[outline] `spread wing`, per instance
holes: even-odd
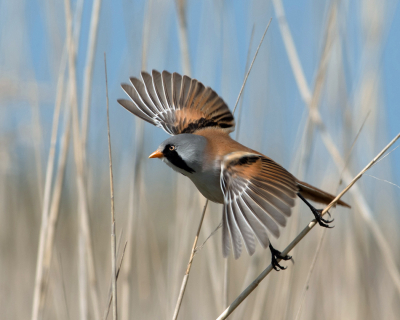
[[[262,155],[246,152],[234,152],[227,155],[221,163],[221,188],[224,195],[222,243],[223,247],[223,253],[225,257],[229,254],[232,242],[234,255],[236,259],[240,257],[242,246],[242,238],[249,255],[253,254],[255,250],[255,237],[265,249],[269,245],[268,232],[279,238],[279,226],[284,227],[286,223],[286,218],[291,216],[291,209],[294,205],[298,187],[295,177],[274,161]]]
[[[119,99],[118,102],[129,111],[144,120],[158,127],[163,128],[168,134],[175,135],[182,133],[192,133],[200,129],[208,127],[216,127],[221,128],[228,132],[233,132],[235,125],[234,118],[228,107],[222,99],[217,93],[197,80],[175,73],[171,74],[165,70],[161,74],[153,69],[152,75],[145,72],[141,73],[142,80],[135,78],[130,78],[131,84],[121,84],[122,87],[131,100]]]

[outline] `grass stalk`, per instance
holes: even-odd
[[[208,204],[208,199],[207,199],[204,206],[200,221],[192,249],[187,268],[182,282],[181,287],[176,305],[172,319],[175,320],[177,319],[180,309],[183,298],[188,280],[190,271],[195,253],[195,251],[200,232],[203,221]]]
[[[76,65],[76,59],[73,40],[72,42],[72,30],[71,7],[70,0],[65,0],[64,2],[67,28],[67,35],[69,66],[70,93],[71,97],[72,119],[73,141],[74,154],[76,170],[76,177],[78,200],[78,210],[80,217],[80,236],[84,241],[85,248],[86,252],[85,256],[80,255],[80,264],[87,263],[87,270],[89,278],[89,287],[95,319],[100,319],[99,295],[98,292],[93,250],[90,232],[90,228],[88,212],[87,193],[84,182],[84,168],[82,146],[79,124],[77,96]],[[83,297],[83,302],[81,299],[80,303],[84,306],[86,297]]]
[[[101,5],[101,0],[94,0],[92,7],[92,11],[90,28],[88,42],[86,61],[84,72],[84,79],[82,105],[82,147],[85,154],[86,154],[86,150],[88,127],[89,120],[90,108],[92,85],[92,81],[94,61],[96,49],[98,30],[99,20]]]
[[[232,112],[234,114],[243,91],[249,75],[253,66],[254,63],[257,56],[262,43],[267,32],[269,28],[272,18],[269,21],[267,26],[260,41],[254,56],[249,68],[247,72],[241,88],[236,102]]]
[[[39,239],[39,246],[37,260],[35,284],[33,298],[32,320],[40,319],[43,311],[45,288],[46,270],[44,267],[44,261],[46,241],[46,236],[48,232],[48,223],[51,193],[51,188],[53,177],[55,158],[55,152],[57,141],[57,136],[60,112],[63,95],[64,79],[64,74],[66,62],[66,55],[63,55],[64,60],[62,58],[57,83],[57,89],[51,136],[50,147],[47,164],[42,211],[42,215]]]
[[[108,300],[108,304],[106,310],[105,310],[103,319],[105,320],[108,318],[109,310],[110,310],[113,299],[112,300],[113,295],[112,280],[111,278],[111,283],[109,289]],[[126,251],[127,243],[126,241],[122,252],[122,253],[118,268],[116,271],[116,277],[115,275],[116,280],[118,280],[120,272],[125,255]],[[120,244],[120,242],[118,245],[119,248]],[[119,239],[119,243],[120,241],[122,239]]]
[[[222,304],[224,309],[226,309],[228,305],[229,297],[229,259],[228,257],[224,259],[224,267],[223,286],[223,300]]]
[[[36,274],[33,298],[32,319],[38,319],[42,317],[45,298],[48,273],[50,268],[53,246],[55,231],[55,227],[58,216],[58,209],[65,169],[66,159],[69,143],[69,129],[70,125],[69,116],[69,107],[66,108],[65,117],[65,131],[61,139],[61,150],[52,198],[51,200],[51,189],[53,178],[56,144],[60,111],[64,93],[64,77],[67,61],[68,52],[67,49],[67,43],[65,43],[58,73],[56,94],[55,109],[53,116],[52,132],[50,143],[50,147],[46,172],[43,201],[41,226],[39,238],[39,245],[36,270]],[[80,23],[83,1],[79,1],[74,19],[75,32],[74,37],[75,46],[77,49],[80,30]]]
[[[127,243],[133,244],[133,229],[135,221],[135,205],[137,210],[139,207],[140,174],[142,166],[141,158],[143,154],[144,144],[144,123],[135,116],[135,131],[134,135],[135,143],[134,168],[132,180],[130,186],[129,197],[129,203],[127,229]],[[121,311],[121,316],[123,320],[131,319],[130,310],[130,304],[131,289],[130,276],[132,272],[132,247],[128,251],[126,260],[122,268],[122,288]],[[145,17],[143,25],[142,52],[141,66],[142,70],[146,70],[147,58],[148,43],[151,21],[152,0],[148,0],[145,5]]]
[[[319,239],[317,247],[312,261],[309,269],[302,293],[300,303],[300,305],[296,314],[295,320],[298,320],[300,317],[302,309],[309,286],[309,282],[310,282],[313,271],[316,264],[317,259],[319,255],[320,250],[321,250],[324,237],[326,233],[326,229],[323,229],[322,232],[320,239]]]
[[[235,128],[236,129],[235,136],[235,140],[238,140],[239,134],[240,136],[240,124],[241,116],[243,105],[243,99],[241,99],[238,112],[237,120]],[[245,69],[245,71],[249,69],[250,58],[251,50],[252,45],[254,36],[254,25],[253,25],[251,33],[249,45],[247,55]]]
[[[179,26],[178,30],[179,30],[180,47],[182,58],[183,69],[183,73],[189,76],[191,75],[191,69],[189,49],[188,38],[187,28],[186,15],[185,17],[186,11],[186,0],[176,0],[177,11]]]
[[[113,320],[117,320],[117,289],[116,272],[117,274],[116,265],[116,242],[115,225],[114,198],[113,173],[112,168],[112,163],[111,140],[110,135],[109,112],[108,84],[107,74],[106,53],[104,53],[105,78],[106,88],[107,119],[108,141],[109,164],[110,186],[111,208],[111,253],[112,275],[112,293],[113,299],[112,304],[113,308]]]

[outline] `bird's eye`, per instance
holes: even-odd
[[[171,145],[169,148],[170,151],[174,151],[175,150],[175,146]]]

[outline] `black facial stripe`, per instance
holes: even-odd
[[[194,173],[196,171],[195,170],[188,166],[186,163],[179,155],[176,151],[175,149],[171,151],[170,149],[171,145],[169,144],[167,145],[166,145],[163,151],[164,156],[175,166],[190,173]]]

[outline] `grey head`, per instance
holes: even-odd
[[[204,151],[207,141],[203,136],[191,134],[179,134],[168,139],[161,143],[157,150],[148,157],[151,158],[160,158],[169,166],[176,171],[181,173],[186,176],[190,176],[190,175],[201,171]]]

